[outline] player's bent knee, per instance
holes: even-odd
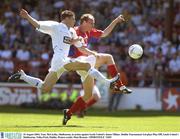
[[[113,59],[113,56],[109,54],[108,54],[105,56],[109,59]]]
[[[44,93],[49,93],[50,92],[52,88],[48,87],[46,87],[42,86],[41,91]]]
[[[93,94],[85,94],[82,96],[83,100],[87,101],[92,95]]]
[[[91,65],[88,63],[85,63],[87,71],[88,70],[91,68]]]

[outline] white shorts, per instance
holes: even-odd
[[[49,72],[53,71],[51,72],[57,72],[58,79],[60,77],[64,71],[67,71],[62,67],[65,65],[69,63],[70,63],[70,58],[68,57],[64,57],[60,55],[56,55],[54,54],[52,59],[51,62],[51,67],[49,68]]]
[[[96,62],[96,57],[94,55],[90,55],[88,56],[81,56],[77,58],[73,59],[76,61],[87,63],[88,63],[92,66],[90,67],[94,67]],[[77,74],[81,76],[81,80],[83,83],[88,75],[88,73],[89,72],[80,70],[75,72],[79,73]]]
[[[65,65],[71,62],[76,62],[76,61],[84,63],[88,63],[92,66],[90,67],[94,67],[96,62],[96,57],[92,55],[88,56],[81,56],[76,58],[62,57],[58,55],[57,57],[57,55],[53,55],[52,61],[51,62],[51,66],[49,70],[50,73],[50,71],[57,72],[57,77],[59,78],[62,74],[62,73],[66,71],[64,68],[64,64]],[[88,75],[88,72],[86,71],[79,70],[81,71],[75,71],[81,76],[81,80],[84,81]]]

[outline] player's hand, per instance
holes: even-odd
[[[20,14],[21,17],[26,19],[27,18],[29,14],[28,13],[25,9],[21,9]]]
[[[80,40],[78,39],[71,39],[70,42],[71,45],[73,45],[78,41]]]
[[[125,22],[126,21],[123,15],[120,15],[115,19],[119,22]]]

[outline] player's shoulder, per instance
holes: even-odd
[[[69,30],[71,33],[76,34],[76,33],[75,29],[71,27]]]
[[[72,26],[69,30],[72,32],[76,32],[74,28]]]
[[[103,33],[103,31],[99,29],[94,28],[89,32],[89,36],[92,36],[97,38],[101,37],[101,36]]]
[[[59,23],[58,27],[61,32],[69,32],[71,28],[69,29],[70,28],[66,27],[68,26],[63,23]]]
[[[49,20],[45,22],[49,23],[47,24],[54,25],[59,25],[59,22],[50,20]]]
[[[71,27],[69,30],[73,38],[76,38],[77,36],[75,29]]]
[[[38,21],[38,22],[40,25],[44,25],[53,27],[59,25],[59,22],[50,20],[45,20],[47,21]]]
[[[101,30],[96,28],[92,28],[90,32],[92,32],[103,31]]]

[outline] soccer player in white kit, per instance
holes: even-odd
[[[110,79],[106,79],[100,72],[93,68],[95,64],[95,57],[92,55],[88,57],[89,63],[86,61],[81,62],[81,60],[68,58],[69,48],[70,50],[70,45],[73,44],[77,47],[79,47],[83,46],[83,41],[81,42],[79,38],[78,40],[75,30],[71,27],[73,27],[75,23],[75,15],[72,11],[66,10],[61,13],[61,23],[60,23],[53,21],[38,21],[30,16],[26,10],[22,9],[20,12],[20,16],[25,19],[34,27],[39,31],[46,34],[50,35],[52,40],[54,54],[51,62],[51,66],[49,70],[49,72],[45,78],[44,82],[41,79],[29,76],[25,74],[23,70],[21,70],[10,77],[9,76],[9,81],[11,81],[19,79],[23,80],[32,86],[36,87],[42,90],[41,91],[41,92],[46,93],[50,92],[53,86],[57,81],[61,75],[64,71],[70,71],[81,70],[88,71],[88,74],[104,83],[104,85],[109,86],[115,82],[118,78],[118,76],[114,78]],[[77,105],[79,101],[81,102],[85,102],[83,96],[77,99]],[[76,101],[75,104],[76,106]]]

